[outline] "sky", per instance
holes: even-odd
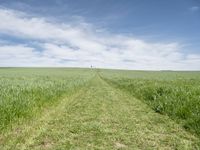
[[[127,69],[136,70],[200,70],[200,0],[105,0],[47,0],[43,1],[39,0],[0,0],[0,67],[88,67],[93,66],[99,68]]]

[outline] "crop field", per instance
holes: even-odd
[[[68,68],[0,68],[0,149],[4,150],[39,149],[104,149],[182,149],[200,149],[200,72],[149,71],[137,71],[119,70]]]
[[[92,78],[93,74],[91,71],[87,71],[83,69],[76,70],[72,69],[13,69],[0,69],[0,115],[0,130],[5,129],[9,125],[21,119],[29,118],[42,109],[47,105],[51,105],[62,97],[73,93],[86,82]]]

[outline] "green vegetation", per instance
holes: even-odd
[[[95,75],[90,71],[85,69],[78,69],[80,70],[72,69],[26,69],[20,68],[22,69],[16,69],[6,68],[4,69],[0,69],[0,130],[4,129],[14,122],[18,122],[25,119],[30,118],[42,109],[47,106],[57,102],[61,97],[73,93],[81,86]]]
[[[104,71],[102,74],[106,81],[119,88],[127,91],[131,93],[135,97],[141,100],[150,105],[152,109],[156,112],[169,115],[171,118],[182,124],[184,128],[200,136],[200,72],[174,72],[170,71],[166,72],[163,71],[161,72],[128,71],[116,71]]]
[[[0,133],[0,149],[4,150],[11,149],[19,150],[24,149],[99,149],[178,149],[183,150],[200,148],[199,137],[198,113],[199,107],[200,77],[199,72],[149,72],[133,71],[105,70],[50,68],[33,69],[25,68],[5,68],[0,70],[0,100],[1,104],[0,111],[1,126]],[[188,129],[185,130],[182,125]]]

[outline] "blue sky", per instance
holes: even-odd
[[[200,1],[198,0],[110,0],[50,0],[46,1],[32,0],[0,0],[0,66],[55,66],[78,67],[88,67],[91,65],[98,67],[109,68],[132,69],[157,70],[169,69],[176,70],[200,70]]]

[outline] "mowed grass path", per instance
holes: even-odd
[[[196,143],[198,142],[198,138],[187,132],[174,122],[167,117],[156,113],[145,104],[120,90],[112,87],[97,75],[89,83],[75,94],[60,101],[59,105],[53,106],[42,113],[41,117],[28,122],[23,125],[15,127],[12,131],[5,133],[0,136],[0,149],[4,150],[5,149],[50,149],[54,150],[67,149],[182,149],[198,149]]]

